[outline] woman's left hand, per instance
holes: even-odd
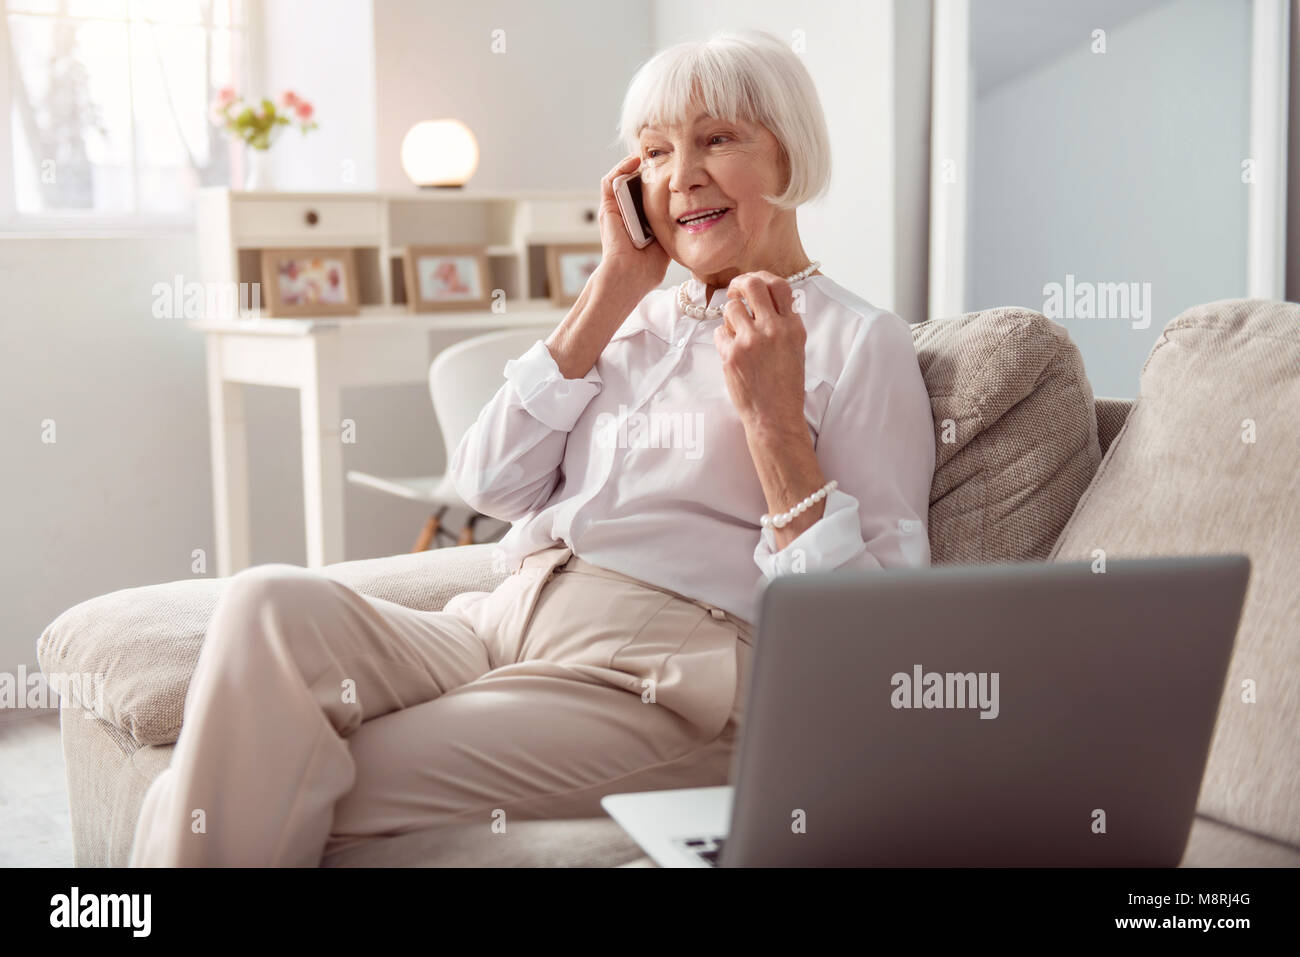
[[[738,275],[729,285],[722,323],[715,329],[714,341],[720,355],[728,391],[748,431],[770,435],[808,436],[803,415],[805,380],[805,327],[801,316],[795,312],[793,291],[787,280],[764,270]],[[752,317],[741,297],[750,305]]]

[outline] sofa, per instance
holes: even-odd
[[[912,331],[935,417],[936,462],[928,526],[934,564],[1093,559],[1100,548],[1110,558],[1242,551],[1252,559],[1252,574],[1183,866],[1300,866],[1300,588],[1294,575],[1300,566],[1300,433],[1292,417],[1300,404],[1300,305],[1256,300],[1226,300],[1192,308],[1168,323],[1141,371],[1137,399],[1094,397],[1078,350],[1062,326],[1029,309],[999,308],[915,324]],[[169,761],[179,732],[187,688],[212,610],[229,579],[196,578],[123,589],[82,602],[57,617],[38,638],[39,663],[46,675],[99,675],[94,695],[68,683],[59,705],[77,866],[125,866],[145,788]],[[486,821],[386,836],[330,854],[321,866],[652,866],[634,842],[609,818],[513,822],[500,834]],[[504,576],[493,569],[491,543],[332,564],[320,570],[362,594],[434,610],[463,590],[491,590]]]

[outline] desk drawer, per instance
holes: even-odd
[[[269,240],[289,245],[311,246],[320,241],[336,240],[350,244],[362,242],[378,244],[380,240],[380,206],[376,199],[311,201],[297,200],[246,200],[234,202],[232,210],[232,227],[235,242],[242,245],[257,245]]]
[[[558,233],[591,232],[598,235],[598,200],[530,200],[523,204],[524,212],[522,218],[525,233]]]

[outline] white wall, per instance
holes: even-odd
[[[0,239],[0,297],[4,311],[0,329],[0,445],[6,453],[0,476],[0,539],[0,601],[4,609],[0,646],[0,672],[35,663],[35,644],[42,628],[67,606],[112,588],[186,577],[189,550],[209,543],[206,413],[201,340],[177,323],[152,319],[150,287],[156,277],[194,269],[193,247],[183,236],[136,240],[72,239]],[[54,420],[54,443],[42,442],[45,420]]]
[[[376,50],[374,40],[372,0],[259,0],[250,11],[250,20],[263,26],[249,34],[259,46],[254,58],[260,87],[275,97],[290,88],[313,103],[319,127],[305,135],[293,128],[284,129],[272,152],[272,185],[301,190],[350,190],[373,189],[377,182],[375,70]]]
[[[480,147],[480,164],[469,188],[588,188],[598,197],[600,179],[623,155],[613,141],[623,92],[635,68],[654,51],[650,30],[650,0],[612,3],[590,0],[538,3],[533,0],[486,0],[451,3],[422,0],[383,0],[375,4],[378,182],[380,189],[412,189],[398,159],[402,138],[413,124],[425,119],[457,118],[473,131]],[[494,30],[504,30],[505,53],[492,53]]]
[[[1075,276],[1076,281],[1151,283],[1153,314],[1148,329],[1136,329],[1124,319],[1060,319],[1081,351],[1095,395],[1136,396],[1140,369],[1165,324],[1189,305],[1246,295],[1246,186],[1242,184],[1240,163],[1249,153],[1249,4],[1216,0],[1180,0],[1154,9],[1108,32],[1106,54],[1090,53],[1085,35],[1071,52],[978,97],[973,112],[972,210],[968,310],[1013,304],[1044,310],[1043,284]]]

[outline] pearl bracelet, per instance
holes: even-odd
[[[768,527],[783,528],[795,518],[827,496],[829,492],[837,487],[837,480],[831,480],[823,487],[807,497],[789,511],[773,516],[766,514],[761,516],[760,521],[761,527]]]

